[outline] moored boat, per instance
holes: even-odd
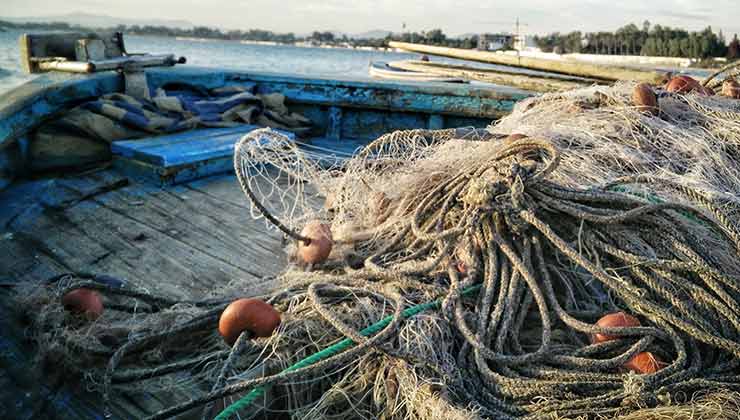
[[[467,127],[478,130],[511,110],[515,102],[531,95],[522,90],[496,90],[461,84],[335,79],[193,67],[151,67],[134,69],[121,67],[119,72],[69,73],[46,73],[0,97],[0,249],[0,289],[4,297],[19,286],[37,287],[68,272],[100,273],[133,286],[187,299],[201,298],[237,279],[251,279],[255,294],[270,287],[268,278],[286,263],[280,236],[248,217],[248,206],[233,174],[233,147],[241,137],[267,124],[332,166],[383,133],[401,129]],[[11,411],[2,413],[9,418],[99,418],[104,411],[101,399],[65,377],[63,369],[32,369],[34,348],[25,338],[25,327],[9,299],[2,298],[3,364],[9,371],[2,379],[1,401],[13,401]],[[142,418],[188,396],[174,392],[168,395],[136,390],[116,395],[108,405],[113,418]],[[90,66],[64,65],[71,68],[90,70]]]
[[[381,79],[406,81],[431,82],[464,83],[465,79],[453,76],[435,74],[431,72],[421,71],[414,71],[397,67],[385,62],[370,62],[369,69],[370,76]]]

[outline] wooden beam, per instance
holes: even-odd
[[[502,72],[492,69],[473,68],[468,66],[456,65],[451,65],[444,63],[432,63],[420,61],[409,60],[391,62],[390,66],[412,71],[424,72],[479,81],[501,85],[511,86],[530,91],[543,92],[561,91],[574,89],[588,85],[588,81],[576,82],[576,81],[542,77],[510,72]]]
[[[631,80],[643,82],[656,83],[661,81],[663,75],[654,71],[615,66],[610,66],[560,60],[552,60],[520,56],[514,56],[492,52],[424,45],[391,41],[389,47],[415,52],[488,63],[545,71],[555,73],[594,78],[612,81],[625,80]]]

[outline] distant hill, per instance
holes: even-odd
[[[102,15],[98,15],[79,12],[75,12],[67,14],[61,15],[26,17],[0,17],[0,20],[3,20],[15,23],[23,23],[27,22],[34,23],[63,22],[84,27],[99,28],[105,28],[114,27],[118,25],[161,26],[176,28],[188,29],[194,26],[191,22],[184,20],[146,19],[136,19],[120,18]]]
[[[354,34],[336,30],[318,31],[321,32],[330,32],[334,35],[335,39],[340,39],[345,35],[350,39],[384,39],[389,33],[393,34],[393,31],[381,30],[372,30],[360,33],[356,33]],[[296,33],[296,36],[310,38],[313,32],[306,32],[304,33]]]

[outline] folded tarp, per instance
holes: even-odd
[[[299,136],[308,134],[311,129],[311,121],[300,115],[290,112],[284,103],[284,96],[280,94],[256,95],[253,85],[233,86],[207,90],[200,87],[179,83],[159,88],[151,100],[144,100],[120,93],[104,95],[95,100],[84,103],[70,110],[60,117],[40,127],[32,138],[29,150],[31,170],[45,170],[78,166],[110,159],[110,143],[118,140],[144,138],[202,127],[230,127],[242,124],[260,125],[292,131]]]

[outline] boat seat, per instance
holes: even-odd
[[[126,175],[146,179],[164,185],[177,184],[212,175],[232,172],[234,145],[246,134],[261,127],[254,125],[242,125],[237,127],[221,128],[203,128],[172,134],[112,142],[113,167]],[[288,132],[280,131],[291,139],[295,139],[295,134]]]
[[[173,185],[213,175],[233,172],[233,154],[236,143],[246,134],[261,127],[254,125],[242,125],[237,127],[223,128],[208,128],[192,130],[173,134],[112,142],[113,167],[127,176],[145,179],[163,185]],[[295,134],[283,130],[273,129],[294,141],[323,167],[340,165],[368,142],[368,140],[315,138],[297,140]]]

